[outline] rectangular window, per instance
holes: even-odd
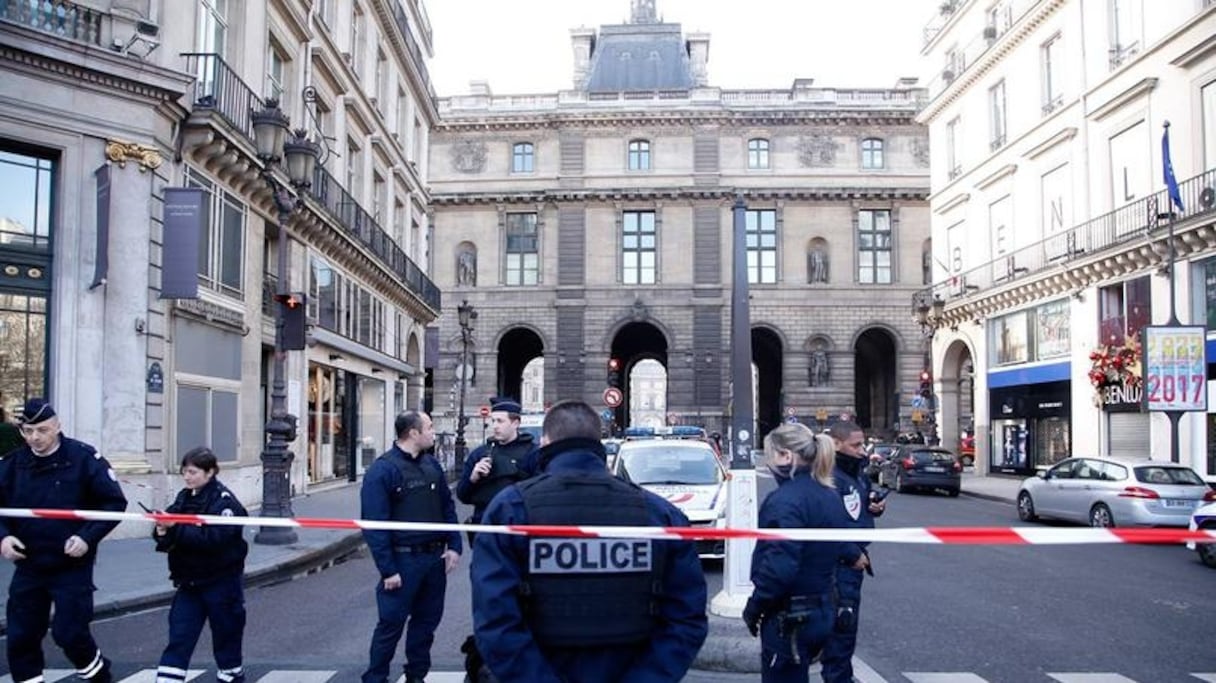
[[[287,59],[283,55],[281,50],[274,41],[270,41],[268,49],[267,82],[265,88],[265,93],[267,97],[277,100],[282,101],[282,94],[286,88]]]
[[[948,179],[953,180],[961,175],[961,162],[959,157],[960,131],[960,118],[956,117],[947,123],[946,138],[946,164]]]
[[[316,301],[316,311],[315,318],[318,325],[325,329],[336,331],[338,327],[338,284],[334,272],[327,263],[315,257],[312,261],[312,296]]]
[[[507,213],[506,218],[506,284],[510,286],[534,285],[538,283],[539,269],[539,261],[537,223],[537,213]]]
[[[333,20],[334,6],[337,0],[316,0],[317,15],[327,27],[333,27]]]
[[[409,135],[411,131],[410,124],[410,115],[407,96],[405,89],[399,85],[397,93],[396,113],[397,119],[397,129],[396,134],[398,142],[403,146],[407,145]]]
[[[777,245],[776,210],[748,210],[745,219],[748,278],[751,284],[775,284],[777,280]]]
[[[770,145],[769,140],[760,138],[748,140],[748,168],[753,170],[758,169],[768,169],[770,165],[769,152],[770,154]]]
[[[205,445],[212,449],[220,460],[236,460],[239,453],[237,438],[239,432],[239,387],[223,388],[177,383],[176,449],[179,456],[200,445]]]
[[[1142,0],[1108,0],[1109,61],[1112,69],[1117,68],[1140,50],[1140,33],[1142,24],[1140,14]]]
[[[865,284],[888,284],[892,282],[892,245],[891,214],[890,210],[861,210],[858,214],[858,282]]]
[[[1216,166],[1216,80],[1203,86],[1201,90],[1202,127],[1204,158],[1203,168],[1211,168]]]
[[[1147,126],[1141,121],[1110,138],[1109,144],[1112,194],[1112,209],[1147,195],[1151,191],[1149,142],[1147,136]]]
[[[55,165],[52,160],[10,151],[0,151],[0,186],[6,189],[0,195],[0,243],[9,246],[17,246],[45,251],[51,247],[51,204]]]
[[[409,226],[405,204],[399,200],[395,200],[393,210],[393,222],[391,233],[398,247],[409,256],[408,230]]]
[[[628,143],[628,169],[632,171],[646,170],[650,170],[650,143],[645,140],[635,140]]]
[[[993,320],[991,327],[991,336],[992,362],[996,365],[1002,365],[1027,362],[1029,358],[1028,336],[1029,330],[1029,319],[1026,310],[999,317]]]
[[[863,169],[880,169],[884,168],[884,141],[879,138],[867,138],[862,141],[861,146],[861,164]]]
[[[358,323],[357,327],[356,340],[360,343],[366,346],[370,346],[372,337],[372,328],[374,321],[372,309],[372,304],[373,298],[368,291],[358,287],[356,294],[358,304],[357,313],[357,319]]]
[[[1035,343],[1034,356],[1036,360],[1068,356],[1071,351],[1071,333],[1069,307],[1069,301],[1065,299],[1041,305],[1035,311]]]
[[[218,54],[222,60],[225,56],[228,7],[228,0],[201,0],[197,40],[197,52]]]
[[[1151,324],[1151,283],[1149,275],[1139,278],[1099,289],[1099,323],[1100,343],[1108,345],[1123,345],[1129,337],[1137,337],[1145,325]]]
[[[1001,80],[988,91],[990,135],[990,150],[995,151],[1004,145],[1006,141],[1006,109],[1005,86],[1004,80]]]
[[[512,173],[532,173],[534,169],[534,149],[532,143],[517,143],[513,145],[512,162]]]
[[[363,12],[356,3],[353,10],[351,25],[350,42],[348,48],[350,56],[350,65],[356,78],[360,78],[363,66],[363,61],[362,57],[365,47],[363,43],[366,37]]]
[[[1062,85],[1063,87],[1062,68],[1063,52],[1061,44],[1061,36],[1057,34],[1042,45],[1040,49],[1041,73],[1041,102],[1043,115],[1049,114],[1062,105],[1063,99]]]
[[[373,171],[373,199],[372,214],[373,220],[382,224],[387,217],[388,190],[386,181],[379,171]]]
[[[209,218],[200,239],[199,272],[200,283],[209,288],[238,298],[243,290],[243,258],[246,208],[239,198],[215,186],[211,181],[191,168],[187,177],[187,186],[201,188],[209,194]]]
[[[377,48],[374,80],[375,78],[375,90],[376,104],[378,109],[382,114],[388,111],[388,80],[389,70],[386,56],[382,48]]]
[[[1041,236],[1050,239],[1047,245],[1047,258],[1052,261],[1066,255],[1069,249],[1068,240],[1064,234],[1072,225],[1070,198],[1071,177],[1069,173],[1069,165],[1065,163],[1046,173],[1041,178]],[[1055,234],[1059,237],[1050,238]]]
[[[655,213],[651,211],[627,211],[623,213],[622,232],[622,282],[626,284],[652,284],[656,283],[657,243]]]
[[[361,151],[357,143],[353,138],[348,138],[347,148],[346,169],[346,188],[355,201],[360,201],[362,198],[362,164]]]

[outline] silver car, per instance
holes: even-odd
[[[1125,460],[1097,457],[1072,457],[1024,480],[1017,496],[1018,517],[1024,522],[1043,517],[1087,523],[1095,527],[1138,526],[1187,526],[1193,511],[1216,493],[1189,467],[1168,462],[1145,460]]]

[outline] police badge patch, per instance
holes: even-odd
[[[118,480],[115,471],[111,468],[110,467],[107,471],[108,475],[113,481],[117,482]]]
[[[843,503],[847,512],[854,521],[858,520],[860,516],[861,506],[861,499],[860,492],[855,488],[848,493],[842,496]]]

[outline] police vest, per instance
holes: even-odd
[[[475,507],[484,509],[499,492],[508,486],[525,478],[523,473],[516,464],[517,458],[513,457],[501,444],[491,443],[489,447],[489,455],[491,459],[491,470],[489,475],[477,482],[471,496],[472,503]]]
[[[590,647],[636,643],[649,639],[655,627],[660,568],[663,562],[660,546],[649,539],[586,538],[534,538],[529,541],[528,564],[521,590],[526,620],[540,645],[555,647]],[[550,525],[650,526],[650,519],[643,490],[606,474],[544,475],[519,484],[529,524]]]
[[[444,522],[442,496],[440,490],[441,473],[438,468],[424,466],[422,457],[418,458],[387,456],[388,460],[398,468],[404,480],[401,488],[395,492],[395,498],[393,502],[393,519],[398,521],[421,522]]]

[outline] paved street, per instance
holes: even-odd
[[[1139,546],[937,546],[884,544],[872,548],[877,576],[866,582],[857,678],[865,683],[911,681],[915,683],[1059,681],[1216,681],[1216,657],[1209,640],[1216,622],[1216,593],[1210,589],[1216,576],[1182,548]],[[372,590],[375,572],[362,551],[330,569],[297,580],[250,590],[246,657],[252,680],[296,682],[357,680],[374,617]],[[894,493],[885,526],[956,525],[1007,525],[1017,523],[1012,504],[978,499]],[[157,609],[103,621],[95,629],[105,651],[119,663],[119,674],[146,682],[165,639],[165,609]],[[458,672],[462,664],[457,648],[470,629],[466,563],[450,580],[447,613],[434,646],[435,671]],[[756,676],[695,672],[685,679],[690,682],[755,680]],[[721,563],[707,564],[711,594],[721,586]],[[211,665],[206,635],[193,662],[200,670]],[[46,646],[55,669],[69,668],[48,639]]]

